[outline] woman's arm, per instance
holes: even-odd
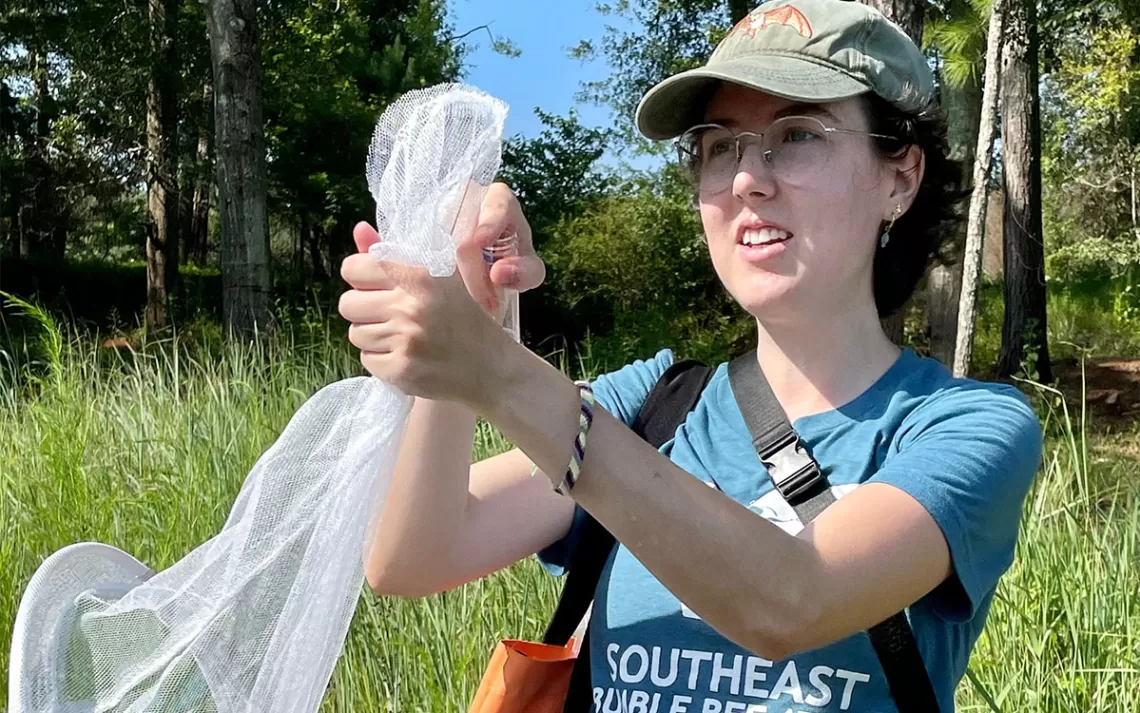
[[[553,494],[544,480],[530,477],[531,462],[517,450],[471,465],[475,415],[470,409],[446,400],[417,398],[412,408],[376,539],[370,545],[365,564],[366,580],[376,593],[421,597],[463,584],[527,557],[563,536],[569,530],[574,510],[573,502]],[[495,284],[525,291],[541,285],[546,269],[533,250],[530,229],[513,194],[502,183],[490,186],[481,204],[477,228],[458,245],[457,261],[463,289],[479,304],[489,304]],[[366,367],[373,354],[389,352],[393,324],[409,325],[417,307],[413,300],[398,301],[399,314],[384,314],[375,307],[393,292],[394,279],[365,253],[381,238],[372,227],[363,222],[355,227],[353,237],[359,252],[342,263],[342,277],[354,288],[341,296],[340,314],[352,324],[348,337],[359,348]],[[496,262],[488,273],[481,249],[502,234],[517,234],[520,254]],[[475,310],[465,321],[485,321],[486,315]]]
[[[814,648],[865,629],[918,600],[951,574],[949,549],[937,523],[919,502],[894,486],[871,484],[843,497],[795,538],[679,468],[602,409],[596,409],[580,478],[570,494],[636,556],[671,591],[719,633],[766,658],[777,660],[802,650]],[[561,373],[523,347],[508,347],[491,384],[479,394],[477,407],[556,481],[561,480],[578,427],[579,399],[577,387]]]
[[[531,462],[517,449],[471,465],[472,446],[476,417],[469,409],[453,403],[416,398],[392,479],[378,533],[366,564],[366,579],[375,593],[414,597],[430,595],[477,579],[532,554],[561,538],[569,529],[574,511],[573,501],[554,495],[546,479],[530,477]]]

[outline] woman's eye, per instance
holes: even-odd
[[[785,135],[785,141],[791,143],[799,143],[811,141],[821,138],[818,133],[809,129],[798,128],[788,130]]]
[[[735,150],[734,143],[733,141],[725,139],[713,141],[708,152],[708,156],[718,156]]]

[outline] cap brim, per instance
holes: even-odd
[[[714,88],[721,82],[729,82],[791,100],[816,103],[842,100],[869,92],[871,87],[838,69],[796,57],[783,55],[760,55],[721,62],[712,67],[703,67],[680,73],[661,82],[648,91],[637,107],[635,122],[640,132],[649,139],[662,140],[676,137],[694,125],[702,122],[706,105]]]

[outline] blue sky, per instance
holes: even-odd
[[[533,112],[536,106],[548,112],[564,115],[573,107],[578,108],[580,120],[587,125],[611,124],[610,109],[588,104],[577,105],[573,97],[583,82],[604,77],[607,70],[602,60],[584,63],[568,57],[568,50],[584,39],[601,40],[607,23],[614,24],[618,19],[600,15],[594,8],[594,0],[450,0],[450,20],[458,34],[487,23],[496,37],[511,40],[521,51],[521,57],[509,58],[492,52],[490,37],[482,30],[467,39],[478,47],[468,55],[466,81],[510,104],[505,134],[510,136],[520,133],[529,137],[537,135],[543,127]]]

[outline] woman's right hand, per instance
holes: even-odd
[[[457,268],[470,294],[489,314],[494,314],[498,306],[497,290],[512,289],[522,292],[536,288],[542,284],[546,275],[546,267],[534,250],[531,229],[513,192],[504,183],[494,183],[488,189],[482,201],[476,226],[471,234],[459,240],[457,247]],[[488,269],[483,257],[483,249],[492,245],[498,238],[513,234],[517,236],[517,255],[499,259]],[[376,230],[365,221],[355,226],[353,237],[359,252],[367,252],[370,245],[381,239]]]
[[[416,399],[409,417],[376,541],[371,543],[365,570],[368,585],[378,594],[418,597],[436,593],[486,575],[531,555],[566,535],[573,520],[574,501],[554,494],[547,479],[531,477],[531,461],[516,448],[471,466],[476,413],[449,401]],[[492,306],[500,289],[530,290],[545,280],[546,267],[534,252],[531,231],[516,197],[504,184],[493,184],[484,195],[474,231],[457,242],[457,269],[475,303]],[[385,284],[384,267],[365,255],[353,255],[345,259],[354,263],[350,290],[380,290]],[[499,237],[517,234],[518,256],[499,259],[489,272],[481,251]],[[362,222],[354,228],[354,241],[362,254],[381,238],[373,227]],[[477,315],[477,307],[468,303],[469,315]],[[369,321],[352,310],[361,323]],[[463,297],[460,290],[450,296]]]

